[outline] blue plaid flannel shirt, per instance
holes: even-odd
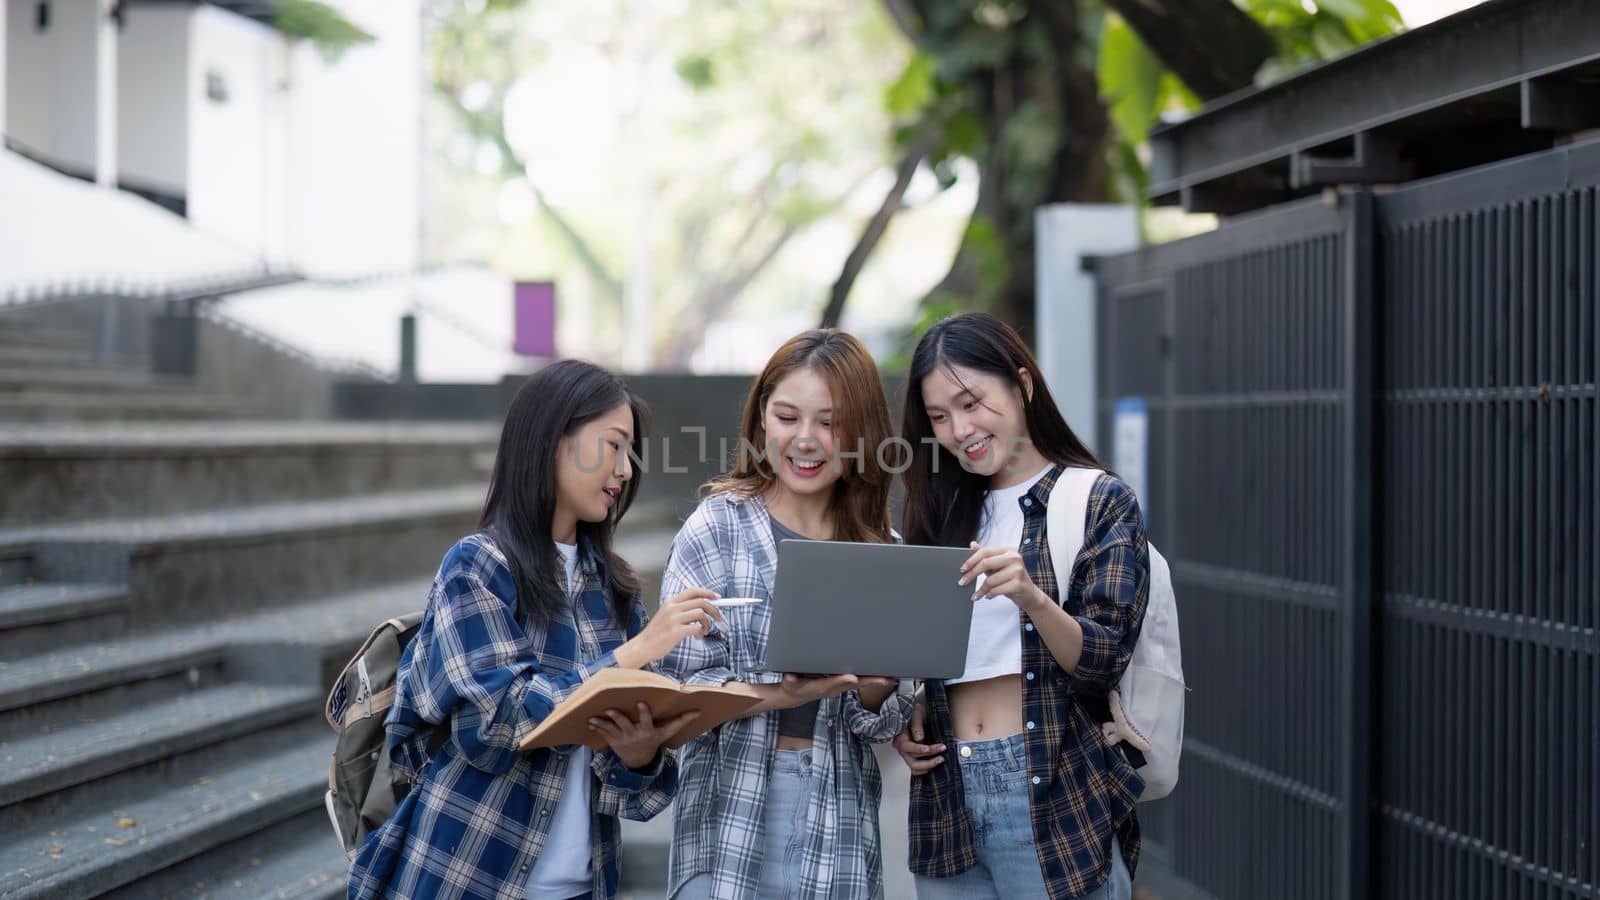
[[[1144,524],[1132,490],[1117,478],[1105,474],[1095,482],[1088,505],[1084,545],[1068,568],[1055,567],[1045,532],[1047,502],[1062,469],[1055,467],[1018,500],[1025,518],[1020,553],[1034,583],[1079,619],[1085,633],[1082,654],[1074,674],[1063,672],[1025,614],[1019,614],[1022,637],[1024,740],[1032,789],[1030,803],[1034,840],[1050,900],[1082,896],[1100,887],[1108,877],[1112,834],[1118,837],[1129,872],[1135,871],[1141,842],[1134,805],[1145,784],[1127,755],[1106,743],[1100,725],[1109,718],[1106,696],[1120,681],[1139,633],[1147,600],[1149,566]],[[912,779],[909,814],[910,868],[918,875],[949,878],[977,865],[972,822],[965,804],[944,682],[931,680],[926,686],[925,743],[946,743],[945,764]],[[1056,576],[1069,575],[1070,590],[1060,591]]]
[[[351,866],[348,897],[489,898],[515,900],[522,897],[527,876],[544,845],[565,780],[569,753],[552,749],[520,753],[516,747],[559,703],[593,674],[615,664],[614,649],[644,626],[645,610],[637,597],[625,632],[614,619],[596,561],[585,546],[580,552],[582,582],[572,612],[541,629],[530,629],[515,613],[515,586],[504,556],[486,534],[465,537],[446,554],[432,587],[424,620],[402,659],[397,675],[397,694],[386,724],[391,765],[415,783],[390,819],[366,838]],[[651,772],[633,772],[607,748],[593,754],[592,867],[596,897],[615,897],[620,882],[618,816],[646,821],[667,807],[676,788],[676,756],[662,751]],[[451,735],[430,762],[425,746],[433,727],[448,721]]]

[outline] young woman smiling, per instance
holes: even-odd
[[[1044,526],[1053,486],[1066,467],[1106,469],[1071,431],[1052,399],[1032,355],[1015,331],[990,315],[966,314],[944,319],[922,337],[913,353],[902,433],[914,446],[903,521],[908,543],[972,547],[959,581],[976,586],[966,671],[958,679],[931,682],[896,746],[911,769],[910,862],[922,900],[1034,897],[1127,900],[1140,847],[1134,804],[1144,785],[1127,755],[1104,740],[1100,724],[1110,718],[1106,698],[1125,670],[1143,620],[1149,574],[1144,526],[1132,490],[1113,475],[1101,474],[1091,491],[1082,550],[1058,546],[1053,559]]]
[[[849,675],[807,678],[756,671],[764,660],[770,616],[767,602],[727,610],[727,622],[681,645],[663,660],[662,670],[691,684],[721,684],[736,680],[755,685],[766,698],[746,717],[724,724],[682,748],[668,894],[675,898],[871,898],[883,895],[878,813],[882,782],[870,743],[888,741],[901,729],[912,702],[910,685]],[[888,505],[892,475],[880,468],[877,449],[891,439],[889,410],[877,369],[861,342],[844,332],[816,329],[793,338],[775,353],[748,394],[742,419],[740,456],[732,470],[713,485],[675,539],[663,580],[663,596],[698,587],[726,596],[771,598],[776,576],[778,542],[785,538],[879,542],[893,541]]]

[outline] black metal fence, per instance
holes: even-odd
[[[1149,409],[1148,505],[1152,538],[1173,561],[1190,687],[1183,778],[1172,799],[1143,808],[1152,874],[1171,873],[1182,891],[1227,898],[1594,898],[1600,895],[1600,427],[1595,362],[1600,338],[1600,141],[1530,156],[1377,194],[1359,188],[1265,211],[1198,237],[1099,261],[1102,431],[1120,399],[1141,396]]]

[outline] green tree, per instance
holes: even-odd
[[[374,36],[355,25],[327,4],[313,0],[283,0],[273,15],[272,26],[289,37],[310,41],[322,57],[330,62],[336,61],[350,48],[375,41]]]
[[[972,159],[979,171],[978,197],[963,239],[944,279],[923,299],[920,327],[957,308],[997,311],[1031,336],[1034,308],[1034,210],[1051,202],[1139,201],[1145,181],[1141,149],[1151,125],[1162,112],[1185,108],[1340,53],[1402,27],[1390,0],[1239,0],[1005,0],[881,0],[892,18],[917,51],[886,98],[895,119],[901,172],[925,162],[947,186],[955,181],[954,158]],[[834,325],[841,315],[855,275],[899,206],[904,189],[898,180],[845,265],[828,299],[822,322]]]
[[[814,224],[830,216],[886,163],[882,112],[877,92],[861,85],[891,82],[910,54],[879,8],[846,0],[702,0],[683,5],[615,0],[594,5],[440,0],[431,8],[429,47],[437,130],[471,147],[459,155],[452,192],[480,190],[480,205],[505,183],[527,187],[537,212],[538,232],[520,228],[513,240],[555,242],[577,263],[601,333],[620,332],[632,264],[648,254],[655,365],[683,368],[711,324],[730,315],[784,249]],[[551,194],[560,188],[516,131],[516,106],[530,81],[560,75],[561,54],[575,45],[604,56],[622,95],[645,83],[648,101],[619,100],[617,141],[593,166],[614,173],[603,193],[565,206]],[[641,214],[662,226],[639,232]],[[460,219],[482,218],[482,210],[461,209]],[[550,132],[558,137],[567,122],[549,121]]]

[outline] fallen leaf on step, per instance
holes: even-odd
[[[259,858],[252,858],[249,863],[251,867],[260,867],[262,864],[262,860]]]
[[[124,816],[118,819],[118,825],[123,828],[134,828],[137,824],[136,820],[130,817]]]
[[[128,843],[127,839],[109,838],[109,837],[103,840],[108,845],[114,847],[119,847]]]

